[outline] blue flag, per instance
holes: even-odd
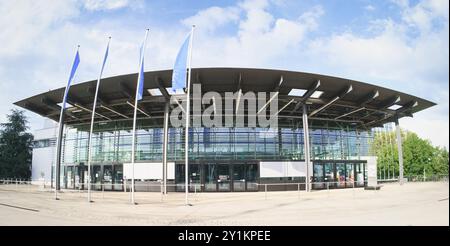
[[[172,81],[172,88],[175,92],[176,89],[181,89],[185,87],[186,87],[186,74],[188,54],[190,39],[191,33],[189,33],[182,45],[179,51],[173,68]]]
[[[144,80],[144,60],[142,57],[142,62],[140,70],[138,86],[139,86],[138,92],[137,99],[140,100],[143,98],[143,94]]]
[[[62,108],[64,109],[66,108],[66,104],[67,96],[70,86],[72,80],[74,76],[78,66],[80,62],[79,50],[78,52],[78,49],[73,63],[73,64],[70,75],[68,81],[68,83],[66,87],[65,92],[63,99],[63,103]]]
[[[101,70],[101,73],[102,75],[105,65],[108,55],[109,51],[109,41],[107,47],[107,48],[105,53],[103,62]]]
[[[138,83],[138,87],[137,100],[142,100],[143,96],[144,78],[144,61],[143,46],[145,44],[141,44],[143,45],[140,47],[140,66],[139,73],[138,77],[139,77]]]

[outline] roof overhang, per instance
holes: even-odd
[[[249,91],[258,92],[278,92],[279,107],[283,109],[277,114],[280,120],[291,121],[297,119],[302,114],[300,105],[307,104],[312,121],[351,123],[370,128],[386,122],[394,121],[394,116],[399,117],[411,116],[415,113],[435,105],[433,102],[397,91],[357,81],[324,75],[292,71],[242,68],[193,68],[192,73],[192,84],[201,84],[203,93],[210,91],[222,93],[239,91],[244,94]],[[128,120],[133,118],[133,99],[136,86],[137,74],[128,74],[102,79],[100,87],[96,121]],[[171,87],[172,70],[144,72],[144,98],[139,102],[138,113],[140,118],[162,119],[164,112],[164,105],[170,96],[165,89]],[[88,123],[90,119],[90,112],[94,98],[93,89],[97,80],[93,80],[72,85],[69,92],[68,102],[76,107],[66,109],[66,113],[71,117],[65,117],[65,123],[70,125]],[[62,101],[64,88],[59,88],[18,101],[14,104],[43,116],[58,121],[61,108],[57,105]],[[291,89],[298,89],[307,91],[303,96],[288,96]],[[310,96],[317,90],[323,92],[319,99]],[[158,95],[150,94],[151,89],[156,89],[162,92]],[[400,109],[394,110],[388,109],[393,104],[399,105]]]

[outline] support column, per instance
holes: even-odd
[[[281,160],[282,158],[282,132],[281,127],[279,127],[277,128],[278,134],[278,152]]]
[[[311,167],[310,169],[311,164],[310,155],[309,128],[308,124],[307,105],[303,103],[303,114],[302,118],[303,124],[304,144],[304,154],[306,166],[306,191],[310,191],[311,186],[310,182],[311,172]]]
[[[396,133],[398,150],[399,168],[399,181],[400,185],[403,185],[403,157],[402,144],[401,129],[400,131],[399,120],[397,116],[396,115],[395,121],[396,129]]]
[[[164,119],[164,123],[163,142],[163,194],[167,194],[167,160],[168,140],[168,131],[169,111],[169,104],[168,100],[165,104]]]
[[[64,125],[64,118],[65,114],[63,109],[62,112],[62,114],[60,116],[60,124],[58,128],[57,143],[56,149],[57,153],[56,152],[55,172],[55,188],[56,190],[60,190],[60,170],[61,162],[62,142]]]

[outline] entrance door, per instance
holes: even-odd
[[[249,191],[258,191],[258,175],[259,177],[258,168],[258,164],[247,164],[246,167],[246,178],[245,176],[246,182],[246,190]]]
[[[91,169],[92,174],[91,181],[91,188],[94,190],[101,190],[101,185],[102,177],[101,166],[97,165],[93,165],[95,166],[92,166],[92,171]]]
[[[230,170],[230,165],[224,164],[220,164],[218,165],[217,166],[217,190],[220,191],[231,191],[231,187]]]
[[[103,175],[103,182],[104,190],[112,190],[113,188],[113,166],[111,165],[106,165],[104,166]]]
[[[72,166],[68,166],[67,169],[67,188],[72,189],[74,189],[74,175],[75,177],[74,172],[74,167]]]
[[[175,175],[176,191],[185,191],[184,186],[185,188],[185,173],[184,169],[185,165],[183,164],[176,164],[175,167]]]
[[[217,172],[217,166],[213,164],[206,164],[204,165],[205,175],[204,190],[207,191],[217,191],[217,182],[216,178]]]
[[[345,182],[346,184],[346,175],[345,164],[343,163],[336,163],[336,175],[337,183],[336,187],[340,188],[344,188],[346,187]]]
[[[336,184],[335,181],[334,168],[334,164],[332,163],[325,163],[324,166],[324,179],[326,183],[327,186],[328,184],[328,188],[334,188]]]
[[[347,163],[346,166],[346,187],[349,188],[355,187],[354,186],[354,180],[355,182],[354,173],[354,163]]]
[[[246,189],[245,169],[246,165],[244,164],[237,164],[233,165],[233,191],[245,191]]]
[[[360,187],[364,187],[364,163],[356,163],[355,166],[355,186]]]
[[[313,168],[313,183],[312,188],[315,189],[321,189],[325,188],[324,179],[324,173],[323,164],[321,163],[314,163]]]
[[[123,165],[121,164],[117,164],[119,165],[114,165],[114,172],[113,179],[114,185],[113,189],[116,190],[124,190],[123,183]]]
[[[190,183],[189,190],[192,192],[200,191],[201,189],[201,166],[197,164],[193,164],[189,166],[189,185]]]
[[[75,189],[84,189],[85,187],[85,173],[86,175],[85,166],[83,165],[77,165],[79,166],[75,166],[75,181],[74,179],[75,185]]]

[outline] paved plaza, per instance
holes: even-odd
[[[348,189],[315,191],[308,193],[302,191],[229,193],[191,193],[189,199],[191,206],[184,206],[184,193],[170,193],[164,196],[157,192],[136,192],[136,205],[130,205],[128,192],[101,192],[97,191],[93,193],[93,203],[88,203],[85,192],[64,190],[59,196],[61,200],[54,200],[54,193],[37,186],[23,185],[0,185],[0,225],[211,225],[215,226],[230,225],[395,225],[434,225],[449,226],[449,184],[445,182],[430,182],[426,183],[408,183],[402,186],[396,183],[384,184],[381,190]]]

